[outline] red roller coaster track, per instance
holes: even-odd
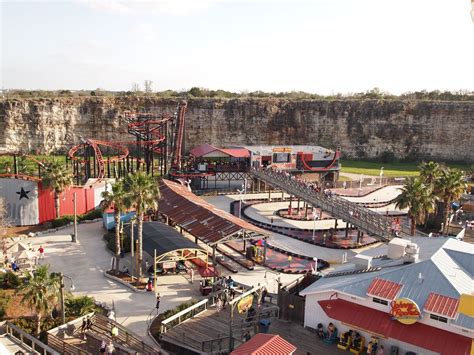
[[[158,121],[155,114],[147,113],[136,113],[128,112],[124,115],[129,122],[127,126],[128,132],[137,137],[137,141],[114,141],[114,142],[90,139],[88,139],[70,149],[68,155],[73,160],[84,162],[84,159],[76,154],[91,146],[98,166],[97,181],[102,180],[105,176],[104,160],[100,146],[116,149],[118,153],[116,156],[109,158],[109,161],[120,161],[128,157],[130,152],[126,145],[143,145],[157,153],[162,153],[161,144],[167,139],[166,134],[162,133],[165,124],[177,119],[177,130],[174,142],[174,148],[172,152],[172,167],[176,169],[180,168],[181,164],[183,140],[184,136],[185,113],[187,108],[187,103],[183,100],[179,105],[177,116],[169,113],[163,113]]]

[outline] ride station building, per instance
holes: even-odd
[[[362,343],[360,351],[365,352],[364,348],[372,341],[384,346],[386,354],[435,354],[466,355],[473,354],[474,322],[474,255],[474,246],[456,239],[419,237],[412,239],[412,243],[397,237],[386,246],[386,256],[373,258],[366,255],[355,260],[355,269],[334,272],[323,277],[302,291],[300,295],[305,296],[305,326],[316,329],[322,326],[326,330],[330,322],[336,327],[339,337],[352,330],[360,334]]]

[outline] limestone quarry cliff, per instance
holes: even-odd
[[[205,142],[219,146],[246,144],[310,144],[333,148],[340,146],[346,158],[375,158],[391,151],[397,158],[430,159],[473,162],[474,130],[474,102],[445,102],[374,100],[304,100],[268,99],[189,99],[186,119],[185,146],[187,150],[197,145]],[[0,152],[37,152],[48,153],[67,149],[79,141],[80,137],[107,140],[131,140],[123,114],[127,110],[135,111],[170,112],[176,111],[179,100],[148,97],[101,97],[38,99],[6,99],[0,102]]]

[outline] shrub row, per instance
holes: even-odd
[[[100,209],[95,209],[93,210],[88,212],[82,215],[77,216],[77,218],[78,222],[88,220],[92,220],[103,217],[102,216],[102,210]],[[67,225],[74,221],[74,216],[70,215],[67,215],[60,217],[52,221],[52,228],[57,228],[62,226]]]

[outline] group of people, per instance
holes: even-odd
[[[225,309],[226,306],[228,302],[234,299],[235,295],[234,281],[231,276],[228,276],[227,280],[225,277],[219,278],[216,282],[216,286],[217,286],[222,290],[220,294],[217,296],[216,303],[216,307],[218,311]]]
[[[317,334],[320,339],[331,339],[337,330],[333,323],[332,322],[328,324],[327,331],[325,331],[323,326],[320,322],[317,326],[317,328],[316,330]]]
[[[92,324],[93,326],[92,320],[88,315],[87,317],[82,319],[81,332],[82,335],[85,340],[86,338],[86,331],[91,330],[92,330]]]

